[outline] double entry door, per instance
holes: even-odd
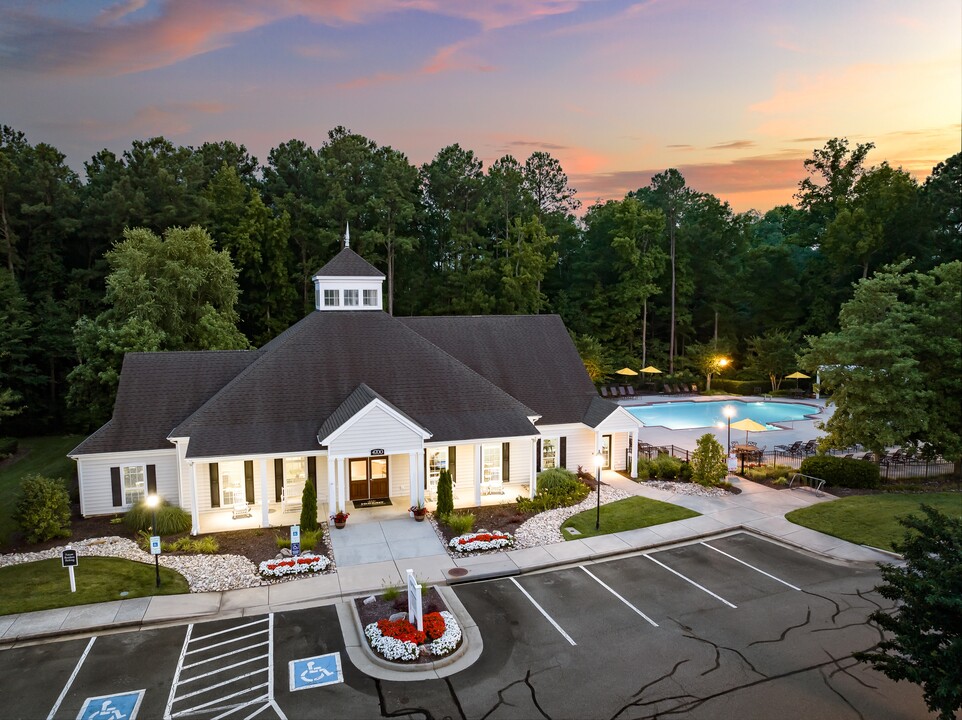
[[[387,457],[370,457],[368,458],[357,458],[349,460],[349,484],[350,500],[380,499],[389,497],[388,464]]]

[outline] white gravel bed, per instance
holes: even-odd
[[[253,587],[272,583],[260,577],[255,566],[246,557],[234,555],[162,555],[160,557],[160,564],[181,574],[187,579],[191,592],[204,592]],[[139,548],[136,543],[128,539],[113,536],[72,542],[71,547],[78,551],[78,556],[117,557],[153,565],[153,557]],[[64,546],[36,552],[0,555],[0,567],[60,557]],[[82,562],[78,569],[82,573]]]
[[[564,521],[576,514],[595,507],[598,501],[594,491],[586,499],[577,505],[550,510],[539,514],[531,518],[519,526],[515,534],[515,544],[513,549],[536,547],[547,544],[563,542],[564,538],[561,533],[561,526]],[[601,505],[632,497],[630,493],[609,486],[601,485]]]
[[[677,482],[656,480],[642,481],[641,485],[666,491],[678,494],[699,496],[706,497],[731,497],[731,493],[723,488],[713,487],[706,487],[697,483],[689,482]]]

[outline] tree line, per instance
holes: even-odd
[[[341,249],[345,227],[350,223],[352,248],[386,273],[385,309],[395,315],[558,313],[567,324],[592,375],[599,380],[616,367],[654,364],[669,374],[699,369],[724,352],[737,370],[776,381],[794,368],[801,337],[836,331],[840,306],[853,295],[854,283],[895,262],[921,273],[962,256],[959,153],[938,164],[921,185],[899,167],[867,164],[873,145],[833,138],[806,160],[794,205],[736,214],[723,200],[689,187],[681,173],[670,168],[622,199],[596,203],[577,216],[580,205],[559,160],[542,151],[522,160],[507,154],[485,168],[475,153],[454,143],[417,168],[402,152],[337,126],[319,149],[294,139],[272,148],[264,164],[231,140],[183,148],[162,137],[134,141],[121,155],[103,149],[84,164],[83,178],[66,164],[63,153],[6,125],[0,131],[0,300],[0,418],[6,431],[23,434],[95,427],[108,417],[124,351],[258,347],[313,308],[312,274]]]

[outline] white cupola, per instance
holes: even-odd
[[[345,247],[332,259],[314,274],[313,279],[315,290],[315,306],[318,311],[340,311],[383,310],[383,290],[384,274],[350,248],[349,226],[345,234]]]

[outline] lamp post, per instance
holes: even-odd
[[[157,532],[156,528],[157,522],[157,508],[160,503],[160,497],[156,494],[150,494],[145,499],[145,503],[152,511],[152,535],[156,536]],[[159,569],[159,555],[154,553],[155,563],[156,587],[159,588],[161,583]]]
[[[600,494],[601,476],[604,463],[604,453],[599,450],[595,455],[596,475],[596,493],[597,497],[596,516],[596,530],[600,530]]]
[[[727,420],[727,435],[726,468],[728,465],[727,460],[732,457],[731,442],[731,419],[736,413],[736,409],[729,405],[726,405],[722,411]]]

